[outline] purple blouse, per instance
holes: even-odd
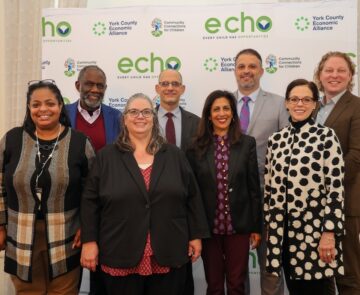
[[[221,136],[214,135],[214,147],[215,169],[216,174],[217,196],[217,205],[216,209],[215,214],[214,226],[212,230],[214,234],[226,235],[230,235],[235,233],[231,222],[230,205],[228,191],[228,175],[229,165],[228,165],[230,153],[230,145],[229,140],[227,135]]]

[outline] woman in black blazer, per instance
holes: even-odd
[[[212,234],[211,238],[203,239],[203,247],[202,256],[207,284],[207,294],[224,294],[224,279],[226,276],[226,284],[227,294],[244,294],[244,283],[248,266],[249,244],[255,249],[260,243],[261,219],[261,196],[256,151],[256,144],[254,138],[241,134],[236,107],[236,100],[230,92],[218,90],[211,93],[207,98],[204,106],[197,136],[192,147],[187,153],[188,158],[197,179],[200,188],[210,230]]]
[[[81,207],[82,235],[83,246],[81,260],[82,266],[94,271],[99,262],[108,294],[137,295],[179,295],[184,287],[186,275],[186,265],[189,260],[195,261],[201,254],[201,239],[208,236],[207,224],[200,193],[194,176],[183,152],[173,145],[167,144],[160,134],[159,123],[150,99],[143,94],[134,94],[128,101],[125,107],[121,131],[117,142],[102,149],[98,154],[85,185]]]

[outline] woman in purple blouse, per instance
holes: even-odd
[[[187,155],[198,182],[200,188],[210,230],[212,234],[211,238],[203,239],[203,245],[202,256],[207,284],[207,294],[225,294],[224,282],[226,277],[227,295],[238,294],[244,294],[244,283],[248,266],[249,247],[256,248],[260,242],[261,218],[261,196],[256,151],[256,143],[254,138],[241,133],[236,107],[236,99],[231,93],[226,91],[217,90],[209,94],[205,102],[197,135],[192,148],[188,150]]]

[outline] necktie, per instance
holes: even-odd
[[[168,117],[165,128],[166,138],[169,144],[170,143],[176,145],[175,129],[174,122],[172,117],[174,116],[172,113],[168,112],[167,114],[166,112],[167,119]]]
[[[247,132],[248,127],[250,119],[250,114],[248,102],[250,101],[250,97],[244,96],[246,97],[242,97],[243,104],[240,111],[240,125],[242,133],[246,134]]]

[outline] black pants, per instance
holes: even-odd
[[[185,286],[184,290],[182,294],[183,295],[194,295],[194,283],[192,267],[192,263],[190,260],[186,265],[187,270]]]
[[[123,277],[119,276],[111,276],[103,272],[102,271],[103,280],[105,284],[107,293],[109,295],[179,295],[183,295],[185,285],[187,269],[187,264],[179,268],[172,268],[168,274],[156,274],[148,276],[143,276],[135,274]]]
[[[89,295],[107,295],[105,285],[103,281],[103,278],[101,268],[98,264],[95,272],[90,271],[90,291]]]

